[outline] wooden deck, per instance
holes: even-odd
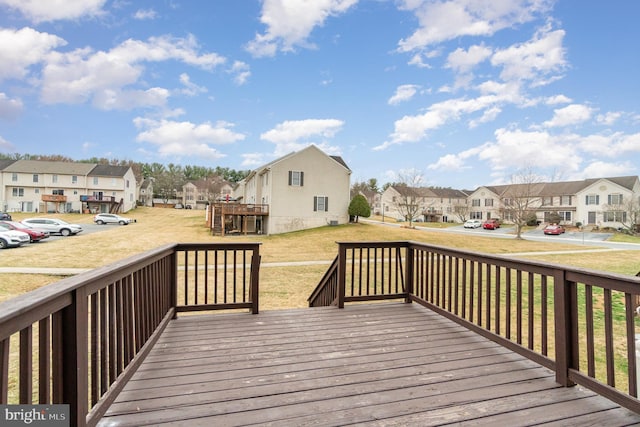
[[[184,425],[195,426],[276,425],[280,426],[333,425],[425,426],[430,425],[507,425],[511,426],[553,424],[565,426],[604,425],[611,426],[640,425],[640,416],[580,387],[564,388],[555,383],[552,372],[418,305],[398,303],[349,305],[344,310],[333,307],[263,312],[257,315],[242,313],[182,316],[171,322],[149,355],[101,420],[100,426]]]

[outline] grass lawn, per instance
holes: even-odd
[[[3,250],[0,259],[0,267],[38,267],[93,268],[172,242],[230,242],[239,241],[260,242],[263,267],[261,271],[261,309],[303,307],[307,305],[306,300],[326,270],[325,265],[282,267],[268,267],[271,262],[331,260],[337,255],[337,241],[413,240],[436,245],[466,249],[483,253],[502,254],[539,252],[541,255],[525,255],[530,258],[627,274],[636,274],[640,267],[640,251],[623,251],[573,254],[569,251],[588,247],[552,242],[548,243],[465,235],[461,233],[446,233],[439,230],[419,230],[363,222],[269,236],[212,236],[206,228],[204,211],[152,208],[139,208],[126,214],[138,222],[127,226],[106,225],[102,231],[33,244],[14,249]],[[58,280],[60,276],[20,274],[0,274],[0,302]],[[50,215],[80,224],[92,223],[93,215],[85,214]],[[36,215],[16,213],[13,220],[19,220]],[[545,251],[567,251],[566,255],[544,255]],[[416,223],[422,227],[428,224]]]

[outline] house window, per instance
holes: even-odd
[[[35,194],[39,194],[40,193],[40,189],[39,188],[35,188],[34,190]]]
[[[93,177],[93,183],[94,185],[98,185],[99,182],[98,177]]]
[[[585,200],[585,204],[588,205],[598,205],[599,203],[599,195],[586,195]]]
[[[314,211],[324,211],[324,212],[328,211],[328,197],[324,196],[314,196]]]
[[[473,199],[472,202],[472,206],[480,206],[481,204],[481,203],[480,199]],[[477,218],[473,218],[471,219],[475,219]]]
[[[542,205],[545,206],[552,206],[553,204],[553,197],[543,197],[543,200]]]
[[[74,175],[73,177],[72,175],[72,182],[73,184],[77,184],[78,180],[78,177]]]
[[[623,195],[621,194],[609,194],[608,197],[608,204],[611,205],[621,205],[623,201]]]
[[[24,195],[24,188],[13,188],[12,191],[12,196],[15,197],[23,197]]]
[[[470,219],[482,219],[482,212],[472,212],[474,211],[470,212]]]
[[[512,199],[508,198],[507,198],[503,200],[503,204],[506,206],[511,206],[513,203]]]
[[[561,211],[557,213],[561,216],[562,220],[562,221],[571,222],[572,220],[572,212],[570,211]]]
[[[16,173],[12,173],[12,180],[13,182],[17,182],[18,180],[18,174]]]
[[[128,180],[126,180],[126,188],[129,188],[130,186],[130,181]]]
[[[57,183],[58,181],[58,175],[52,175],[52,183]]]
[[[52,190],[52,194],[55,195],[64,195],[64,190],[62,189],[54,189],[56,190]]]
[[[605,222],[622,222],[622,223],[626,222],[626,211],[607,211],[603,212],[603,218]]]
[[[300,171],[289,171],[288,176],[288,184],[291,186],[303,186],[304,184],[303,182],[304,172]]]
[[[572,200],[571,196],[561,196],[561,205],[564,206],[569,206],[572,204]]]
[[[485,199],[485,206],[493,206],[493,199]]]
[[[33,174],[33,182],[35,183],[39,182],[39,175],[37,174]]]

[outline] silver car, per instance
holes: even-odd
[[[51,234],[59,234],[63,236],[75,235],[83,231],[82,227],[77,224],[72,224],[60,219],[52,218],[29,218],[21,221],[22,223],[30,226],[36,229],[47,231]]]
[[[99,225],[108,224],[115,224],[126,225],[134,221],[132,219],[120,216],[120,215],[108,213],[101,213],[94,216],[94,222]]]
[[[9,228],[0,227],[0,249],[4,249],[10,247],[17,247],[30,242],[30,238],[28,234],[20,231],[8,229]]]

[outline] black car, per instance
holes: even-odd
[[[12,219],[11,215],[7,213],[3,212],[0,212],[0,220],[4,220],[11,221]]]

